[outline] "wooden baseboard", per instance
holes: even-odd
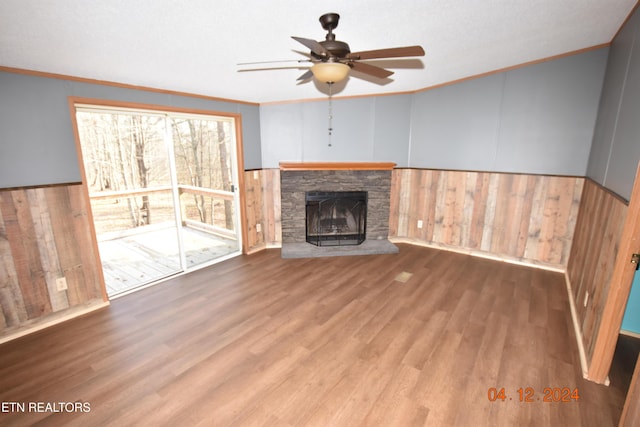
[[[459,253],[482,258],[519,265],[552,271],[561,273],[565,273],[565,269],[561,267],[513,258],[505,256],[459,247],[450,246],[428,242],[416,239],[401,237],[390,237],[389,240],[393,243],[402,243],[442,250]]]
[[[575,301],[570,280],[567,272],[565,272],[565,280],[569,301],[572,321],[577,342],[583,378],[592,381],[588,376],[588,371],[589,367],[587,362],[583,339],[578,319]],[[610,378],[607,376],[602,384],[606,386],[610,386]]]
[[[264,250],[268,247],[264,244],[260,244],[247,249],[245,253],[247,255],[251,255],[262,251],[263,250]]]
[[[469,249],[465,248],[448,246],[440,244],[436,244],[416,239],[401,237],[390,237],[387,239],[393,243],[402,243],[459,253],[479,257],[496,261],[503,262],[557,272],[565,274],[567,269],[561,267],[529,261],[522,260]],[[253,254],[266,249],[282,248],[281,242],[275,242],[256,246],[248,250],[246,254]]]
[[[255,246],[249,249],[246,253],[248,255],[254,254],[264,250],[267,249],[279,249],[283,246],[281,242],[274,242],[272,243],[268,243]]]
[[[92,303],[72,308],[58,314],[52,314],[45,319],[16,329],[0,337],[0,344],[2,344],[44,329],[87,314],[92,312],[110,306],[110,301],[98,301]]]
[[[575,304],[575,300],[573,295],[571,283],[568,275],[565,271],[565,280],[567,291],[570,307],[571,316],[579,352],[580,361],[583,378],[587,379],[588,373],[588,366],[586,358],[586,354],[584,346],[583,339],[577,315],[577,312]]]

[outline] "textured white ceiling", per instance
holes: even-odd
[[[353,0],[346,1],[270,0],[0,0],[0,66],[19,68],[252,102],[267,102],[319,98],[326,94],[326,85],[311,82],[299,85],[296,81],[306,63],[270,64],[274,67],[292,67],[239,73],[237,63],[253,61],[305,59],[299,52],[307,49],[289,37],[294,36],[323,40],[325,33],[317,19],[324,13],[335,12],[342,16],[335,32],[337,39],[349,43],[352,51],[358,51],[420,44],[427,51],[423,58],[401,61],[376,61],[396,73],[384,85],[352,76],[333,90],[339,96],[378,94],[417,90],[500,69],[610,42],[636,4],[636,0]]]

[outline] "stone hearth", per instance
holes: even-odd
[[[287,258],[397,253],[399,249],[388,240],[391,176],[394,163],[284,163],[280,163],[281,175],[281,213],[282,235],[282,257]],[[364,191],[368,192],[366,239],[361,245],[345,247],[317,247],[305,241],[305,194],[310,191]]]

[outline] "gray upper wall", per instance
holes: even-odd
[[[400,165],[406,165],[410,138],[410,126],[412,97],[407,95],[385,96],[332,100],[332,134],[329,136],[329,101],[291,103],[261,106],[260,111],[262,150],[262,164],[264,168],[277,168],[280,161],[377,161],[394,162]]]
[[[607,49],[599,49],[504,72],[416,94],[412,118],[410,166],[443,169],[461,169],[506,172],[585,176],[607,57]]]
[[[585,176],[606,64],[608,49],[604,48],[412,94],[332,100],[332,133],[329,137],[329,102],[323,101],[257,106],[68,80],[0,72],[0,188],[73,182],[80,181],[80,176],[67,99],[72,96],[212,111],[238,113],[242,114],[245,169],[277,168],[280,161],[391,161],[402,167],[474,170]]]
[[[70,96],[190,109],[214,112],[239,113],[242,117],[242,132],[245,169],[261,168],[259,106],[140,90],[68,80],[5,72],[0,71],[0,188],[46,185],[81,181],[68,100]]]
[[[587,176],[629,201],[640,157],[640,10],[636,10],[614,40],[610,48],[610,52],[592,147],[587,172]]]
[[[584,176],[586,172],[606,64],[608,49],[603,48],[412,94],[351,99],[333,99],[333,135],[328,135],[328,102],[324,101],[261,106],[262,165],[266,168],[278,167],[278,161],[393,161],[400,167],[471,170]]]

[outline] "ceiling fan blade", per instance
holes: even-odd
[[[249,62],[237,63],[236,66],[257,65],[261,64],[280,63],[295,62],[299,63],[306,62],[312,62],[309,60],[274,60],[270,61],[265,61]]]
[[[254,72],[259,71],[263,71],[284,70],[289,70],[294,69],[298,70],[302,69],[306,69],[306,67],[302,67],[293,65],[295,66],[266,66],[254,68],[240,69],[236,71],[239,73]]]
[[[394,72],[375,66],[368,64],[360,62],[353,62],[349,64],[353,70],[369,75],[379,78],[386,78],[394,74]]]
[[[352,52],[346,56],[350,59],[363,60],[385,58],[406,57],[413,56],[424,56],[425,52],[421,46],[409,46],[405,47],[382,49],[358,52]]]
[[[329,52],[318,42],[314,40],[310,39],[292,36],[292,38],[305,46],[311,50],[315,54],[321,56],[329,56]]]
[[[303,74],[299,77],[298,76],[297,81],[303,81],[309,79],[313,77],[313,74],[311,70],[309,69]]]

